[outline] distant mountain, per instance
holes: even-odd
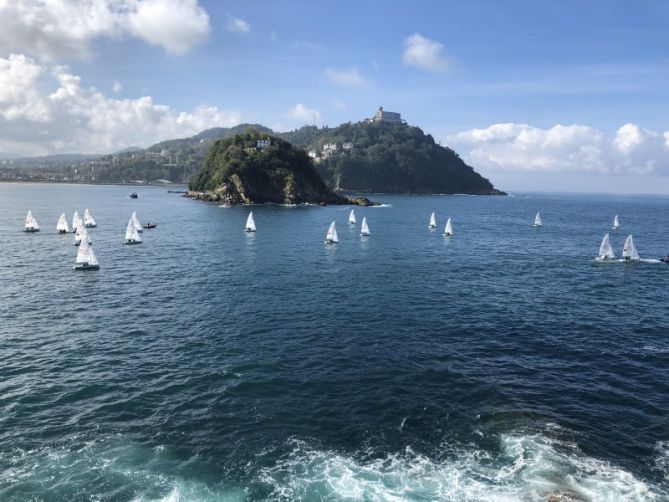
[[[200,150],[207,150],[215,140],[232,136],[243,133],[246,129],[251,128],[261,132],[272,133],[272,130],[262,125],[245,123],[232,127],[219,127],[207,129],[191,137],[178,139],[168,140],[157,143],[147,148],[148,151],[159,152],[166,149],[180,149],[185,150],[192,149],[193,151],[188,153],[194,153]]]
[[[125,148],[124,148],[113,153],[113,155],[117,155],[129,153],[134,153],[144,151],[144,148],[143,148],[136,146],[130,146]]]
[[[277,137],[252,129],[248,129],[242,134],[237,134],[232,137],[217,140],[211,149],[203,166],[195,175],[189,185],[191,197],[232,204],[268,203],[291,204],[307,203],[320,204],[347,204],[356,203],[369,206],[369,201],[362,199],[353,200],[338,195],[325,185],[315,170],[310,159],[304,151]]]
[[[343,124],[334,128],[320,128],[308,126],[280,135],[286,140],[309,151],[319,173],[329,186],[339,189],[385,193],[458,193],[492,195],[503,194],[465,162],[451,149],[437,144],[431,135],[424,133],[421,129],[398,121],[397,123],[365,121]]]

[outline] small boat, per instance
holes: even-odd
[[[69,232],[68,222],[67,221],[65,213],[62,213],[58,221],[56,231],[60,234],[65,234]]]
[[[601,261],[610,260],[615,258],[614,253],[610,244],[609,235],[608,232],[604,237],[601,243],[598,255],[595,260]]]
[[[129,198],[136,199],[138,198],[138,194],[135,192],[133,192],[129,194]]]
[[[79,212],[75,210],[75,211],[72,218],[72,231],[76,231],[77,227],[78,229],[80,219],[81,219],[78,213]]]
[[[83,221],[79,220],[79,224],[75,231],[75,237],[74,246],[80,246],[81,242],[85,241],[89,244],[93,244],[88,233],[83,225]]]
[[[327,233],[325,243],[328,244],[333,244],[338,243],[338,237],[336,229],[335,222],[333,221],[330,226]]]
[[[447,220],[444,232],[444,236],[452,236],[453,234],[452,222],[450,216]]]
[[[363,219],[361,225],[361,231],[360,235],[363,236],[369,236],[371,233],[365,216]]]
[[[633,240],[633,236],[630,234],[627,238],[624,244],[623,250],[622,257],[624,261],[638,261],[640,258],[639,254],[634,244]]]
[[[615,215],[613,223],[613,225],[612,229],[614,230],[618,230],[620,227],[619,218],[618,220],[618,215]]]
[[[136,227],[132,217],[131,217],[128,222],[125,234],[124,244],[138,244],[142,242],[141,237]]]
[[[94,219],[88,209],[89,208],[86,208],[84,214],[84,226],[87,228],[93,228],[97,227],[97,225]]]
[[[131,218],[135,227],[139,233],[142,233],[143,232],[143,228],[141,224],[136,213],[137,212],[133,212]]]
[[[157,227],[157,225],[156,223],[152,223],[148,222],[144,224],[141,226],[145,229],[152,229]]]
[[[27,232],[38,232],[40,229],[38,224],[34,216],[33,215],[31,210],[29,210],[26,217],[24,231]]]
[[[354,210],[352,209],[349,215],[348,222],[349,224],[354,225],[357,223],[357,222]]]
[[[435,212],[432,212],[431,217],[430,215],[429,228],[431,229],[435,229],[437,226],[436,216]]]
[[[540,227],[542,226],[542,222],[541,217],[539,212],[538,212],[535,217],[533,225],[535,227]]]
[[[81,241],[75,261],[74,270],[99,270],[99,263],[96,257],[91,244],[87,237]],[[84,233],[87,234],[87,233],[84,229]]]
[[[245,231],[248,232],[254,232],[256,231],[256,227],[253,216],[253,212],[251,211],[248,216],[245,227]]]

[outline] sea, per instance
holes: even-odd
[[[261,206],[225,208],[184,198],[161,187],[0,184],[0,501],[660,501],[669,500],[669,265],[660,262],[602,263],[593,260],[607,231],[618,258],[627,235],[632,233],[641,258],[656,259],[669,253],[669,196],[516,193],[507,197],[373,195],[379,207],[355,208],[358,225],[348,225],[350,206]],[[74,272],[74,237],[55,233],[58,216],[89,208],[99,226],[89,231],[101,270]],[[125,227],[133,211],[158,227],[143,232],[141,245],[124,246]],[[42,228],[37,234],[21,231],[29,208]],[[323,243],[330,222],[336,221],[339,244]],[[253,211],[258,232],[243,232],[249,210]],[[454,236],[443,237],[445,218],[453,217]],[[369,221],[370,237],[358,235],[363,216]],[[437,215],[438,229],[427,228],[432,211]],[[532,227],[535,213],[541,212],[543,227]],[[622,228],[610,229],[617,213]]]

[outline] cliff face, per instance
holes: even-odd
[[[255,130],[250,130],[233,137],[216,141],[212,147],[202,167],[195,175],[190,183],[191,197],[231,204],[275,203],[280,204],[298,204],[302,203],[323,204],[370,204],[366,199],[353,200],[340,196],[327,187],[314,168],[310,159],[305,152],[283,140]],[[258,144],[261,140],[269,143]]]
[[[306,126],[298,130],[282,134],[283,138],[315,154],[316,169],[330,187],[356,191],[427,194],[434,193],[461,193],[483,195],[505,195],[468,165],[452,150],[437,144],[429,134],[425,134],[420,128],[402,124],[360,122],[343,124],[335,128],[320,128]]]

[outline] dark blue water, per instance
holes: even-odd
[[[226,209],[181,198],[160,188],[141,189],[139,200],[127,199],[127,187],[23,185],[0,184],[0,449],[0,500],[550,500],[669,500],[669,265],[598,263],[592,260],[616,213],[623,227],[610,238],[618,256],[627,233],[633,233],[642,258],[656,258],[669,252],[669,197],[563,195],[374,197],[388,207],[357,209],[358,221],[367,216],[373,236],[363,239],[346,223],[349,207],[254,207],[257,234],[242,231],[249,208]],[[89,208],[100,226],[90,232],[102,268],[97,272],[74,272],[74,237],[54,234],[59,213]],[[142,220],[159,222],[139,246],[122,246],[126,223],[134,209]],[[37,234],[21,233],[26,211],[31,208],[43,230]],[[326,247],[324,237],[330,221],[337,220],[340,244]],[[453,216],[455,236],[447,240],[441,234],[447,216]],[[430,212],[437,211],[440,228],[431,232],[427,227]],[[531,228],[535,211],[542,211],[543,229]]]

